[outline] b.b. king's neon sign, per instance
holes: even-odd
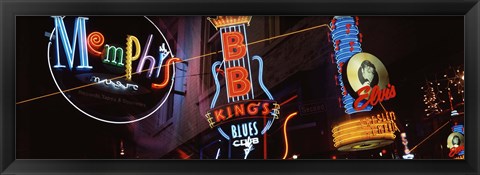
[[[67,100],[71,104],[83,114],[104,122],[119,124],[130,123],[141,120],[153,114],[162,106],[172,89],[175,71],[174,67],[176,62],[180,62],[180,58],[175,58],[166,39],[162,33],[148,17],[72,17],[52,16],[54,27],[49,36],[49,41],[47,49],[47,58],[52,77],[59,90]],[[63,91],[77,87],[84,87],[76,91]],[[73,20],[73,31],[66,28]],[[142,48],[141,40],[146,41]],[[124,24],[136,24],[131,26]]]
[[[246,24],[249,24],[251,16],[220,16],[215,19],[209,19],[215,28],[219,29],[221,40],[223,57],[223,61],[218,61],[212,64],[212,72],[215,82],[216,90],[211,103],[210,109],[205,116],[211,128],[216,128],[223,137],[231,142],[233,147],[243,147],[243,155],[234,155],[233,158],[242,158],[246,159],[255,148],[254,145],[256,145],[261,141],[259,136],[264,135],[278,117],[279,113],[279,106],[263,83],[263,59],[259,56],[253,56],[251,59],[248,50],[246,32]],[[256,100],[252,80],[251,61],[257,61],[259,65],[258,82],[261,89],[267,96],[268,100]],[[221,88],[218,69],[223,69],[226,87],[226,98],[228,103],[220,106],[216,106],[220,93]],[[268,120],[262,128],[257,120],[265,118]]]

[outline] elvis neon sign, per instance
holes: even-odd
[[[378,58],[368,53],[362,52],[361,44],[363,36],[359,31],[358,27],[359,21],[358,17],[354,18],[349,16],[337,16],[332,19],[330,24],[332,31],[331,36],[333,43],[339,76],[338,77],[338,81],[341,88],[342,100],[346,113],[351,114],[361,112],[371,111],[375,105],[383,101],[396,97],[395,85],[389,84],[388,74],[384,65]]]
[[[162,106],[172,89],[174,81],[175,68],[171,70],[170,66],[175,67],[175,63],[180,62],[180,58],[175,58],[165,37],[155,24],[148,17],[126,17],[122,19],[118,17],[75,17],[73,32],[66,27],[71,22],[70,17],[52,16],[54,23],[54,28],[50,34],[47,50],[47,59],[52,77],[59,90],[69,103],[85,115],[104,122],[118,124],[130,123],[141,120],[153,114]],[[131,101],[137,103],[144,103],[143,107],[135,107],[129,106],[124,103],[113,104],[83,95],[97,93],[110,95],[123,101]],[[64,92],[64,90],[86,85],[81,94],[74,91]],[[125,27],[116,22],[117,20],[126,23],[131,22],[139,25],[134,27]],[[135,91],[142,89],[141,93],[130,93],[126,91]],[[142,49],[140,41],[146,39]],[[111,88],[94,88],[98,86],[106,86]],[[92,27],[93,31],[88,30],[87,24]],[[122,95],[118,90],[124,90]],[[93,86],[87,86],[93,82]],[[108,107],[112,110],[104,110]],[[158,55],[157,58],[151,55]]]
[[[450,150],[448,155],[453,158],[456,157],[458,157],[458,159],[463,159],[465,146],[464,133],[464,129],[463,125],[456,125],[452,127],[452,133],[448,136],[447,141],[447,148],[451,149]]]
[[[381,61],[373,55],[362,51],[361,44],[363,37],[358,28],[359,21],[358,17],[354,18],[350,16],[335,16],[332,20],[330,24],[332,31],[331,36],[333,43],[338,71],[339,75],[337,79],[341,89],[342,100],[346,114],[363,113],[367,113],[372,110],[375,105],[379,104],[383,101],[391,99],[396,96],[395,86],[390,84],[388,74],[385,67]],[[355,117],[339,123],[332,131],[334,139],[334,147],[341,151],[354,151],[371,149],[390,144],[395,137],[394,133],[398,130],[395,123],[395,113],[385,111],[385,114],[378,114],[370,119],[366,118],[363,119]]]

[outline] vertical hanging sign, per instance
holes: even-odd
[[[272,125],[275,119],[278,119],[280,105],[279,106],[263,83],[262,75],[263,73],[263,59],[259,56],[254,56],[250,58],[246,33],[246,25],[249,25],[252,16],[219,16],[214,19],[210,18],[208,19],[219,32],[221,39],[223,57],[223,61],[218,61],[212,64],[212,72],[216,87],[216,91],[211,103],[210,108],[205,116],[211,128],[217,130],[230,143],[229,147],[234,151],[227,158],[239,159],[256,158],[255,156],[250,156],[261,145],[262,137],[269,129]],[[267,95],[268,99],[255,99],[255,93],[252,79],[255,78],[252,74],[252,67],[251,65],[253,61],[257,61],[259,66],[257,81],[262,91]],[[219,69],[223,69],[224,74],[226,97],[220,97],[221,85],[219,78]],[[218,98],[226,98],[228,104],[217,105]],[[268,119],[266,124],[262,125],[264,117]]]
[[[345,109],[345,113],[350,114],[371,111],[373,107],[381,102],[395,97],[396,95],[395,87],[389,83],[388,73],[384,65],[378,58],[371,54],[362,51],[361,44],[363,37],[358,28],[358,17],[354,18],[349,16],[337,16],[332,19],[330,24],[332,31],[331,36],[333,43],[338,71],[338,81],[341,88],[342,100]]]
[[[389,126],[395,126],[395,119],[388,122],[389,129],[381,128],[372,129],[375,131],[381,131],[381,134],[359,131],[351,129],[356,127],[365,129],[366,125],[361,123],[363,116],[370,115],[379,117],[383,116],[370,111],[377,105],[396,96],[395,86],[389,83],[388,73],[384,65],[378,58],[371,54],[362,51],[361,44],[363,37],[358,28],[359,18],[355,18],[350,16],[335,16],[332,20],[330,24],[332,30],[331,37],[333,43],[338,71],[338,83],[341,89],[341,100],[345,109],[345,113],[349,116],[347,120],[341,121],[333,126],[334,146],[341,151],[355,151],[372,149],[391,144],[395,138],[394,132],[399,128]],[[373,125],[377,127],[380,125]]]
[[[346,113],[349,114],[355,113],[359,111],[354,109],[354,99],[351,94],[347,92],[346,83],[343,78],[344,70],[346,63],[351,59],[353,55],[362,52],[361,45],[362,35],[361,35],[357,26],[358,24],[358,18],[356,21],[353,17],[347,16],[335,16],[332,20],[330,24],[332,31],[331,36],[333,43],[338,71],[338,81],[341,89],[342,99]],[[363,109],[361,111],[370,111],[373,107],[370,105]],[[361,106],[364,102],[361,102]]]

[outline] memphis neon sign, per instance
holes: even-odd
[[[76,17],[74,23],[73,30],[67,30],[64,20],[67,17],[57,16],[52,16],[54,23],[54,28],[50,34],[50,41],[48,45],[48,59],[52,76],[57,86],[64,96],[72,105],[83,113],[91,117],[105,122],[118,124],[135,122],[150,116],[162,106],[172,89],[173,85],[175,70],[169,67],[182,60],[174,57],[169,45],[162,33],[151,20],[145,17],[149,23],[145,23],[154,27],[162,37],[155,37],[154,33],[150,33],[142,45],[137,35],[126,33],[124,36],[124,46],[119,46],[118,41],[112,44],[101,29],[105,26],[110,27],[109,25],[102,25],[95,28],[96,31],[87,32],[88,17]],[[84,107],[83,108],[71,101],[72,95],[65,95],[63,90],[74,87],[66,87],[69,83],[77,85],[82,82],[85,83],[93,83],[108,87],[112,90],[133,91],[144,89],[139,95],[151,94],[150,96],[141,98],[149,98],[150,108],[145,111],[138,111],[138,116],[133,120],[128,120],[117,121],[109,119],[105,119],[101,116],[95,116],[90,113],[101,113],[101,111],[90,111]],[[139,99],[125,93],[121,101],[128,101],[133,99]],[[132,116],[131,111],[126,111],[123,117]],[[157,43],[156,39],[160,39],[160,45],[153,46],[154,41]],[[105,93],[110,93],[107,88],[99,88]],[[84,75],[91,75],[84,80],[80,79]],[[51,51],[53,51],[53,60],[50,56]],[[145,74],[145,76],[132,76]],[[61,83],[61,81],[67,81],[67,83]],[[91,94],[97,93],[92,90]],[[101,78],[104,74],[106,78]],[[71,77],[69,81],[66,77]],[[169,84],[171,88],[166,88]],[[120,94],[116,91],[116,95]]]
[[[125,66],[126,78],[127,80],[131,80],[132,66],[132,61],[138,60],[140,58],[139,63],[136,69],[136,73],[140,73],[143,69],[146,61],[150,61],[147,77],[151,78],[157,61],[158,66],[155,77],[158,78],[163,62],[170,53],[165,47],[164,42],[159,48],[160,53],[157,60],[152,56],[148,54],[153,38],[153,34],[150,34],[142,52],[140,49],[141,45],[137,37],[129,34],[126,38],[126,51],[125,55],[122,48],[113,46],[106,44],[102,47],[105,39],[100,32],[93,32],[86,36],[86,27],[85,25],[88,18],[84,17],[78,17],[75,21],[75,25],[73,35],[73,43],[70,42],[62,16],[51,16],[55,19],[56,40],[56,63],[53,68],[65,68],[66,66],[61,63],[60,48],[61,43],[67,59],[68,67],[71,71],[73,67],[74,60],[77,41],[78,41],[80,60],[80,64],[75,68],[80,69],[93,69],[93,67],[89,65],[88,58],[88,52],[96,56],[106,55],[102,62],[116,65],[117,66]],[[177,62],[181,60],[177,58],[170,58],[166,63]],[[135,46],[135,54],[132,53],[134,44]],[[124,64],[124,54],[126,58]]]

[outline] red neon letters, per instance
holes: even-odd
[[[374,86],[372,90],[370,86],[365,86],[361,88],[356,93],[360,96],[355,100],[354,105],[354,109],[357,110],[361,110],[365,109],[368,105],[372,105],[373,106],[385,100],[387,100],[391,98],[394,98],[396,95],[395,87],[392,85],[388,84],[387,88],[380,90],[379,86],[378,85]],[[359,103],[364,100],[366,100],[366,98],[368,98],[367,102],[362,105],[362,106],[358,107]],[[370,97],[368,93],[368,92],[370,92]]]
[[[171,58],[169,59],[168,59],[166,64],[165,67],[166,67],[165,70],[163,82],[159,84],[153,83],[152,82],[152,86],[151,84],[152,89],[161,89],[167,86],[169,82],[170,78],[169,69],[170,69],[170,65],[173,65],[174,62],[179,62],[182,60],[178,58]]]
[[[233,118],[252,117],[266,116],[270,116],[270,114],[275,108],[273,102],[267,101],[243,101],[245,102],[234,103],[214,109],[214,110],[210,112],[212,113],[216,123],[217,123],[228,120]]]
[[[458,154],[463,150],[464,150],[464,146],[460,146],[456,147],[453,147],[451,148],[449,153],[449,157],[453,157]]]
[[[226,61],[237,60],[244,57],[246,53],[246,47],[244,43],[243,34],[239,32],[227,32],[222,34],[223,35],[223,39],[224,55],[224,60]]]
[[[243,67],[236,66],[238,67],[231,67],[226,69],[228,81],[227,83],[228,87],[228,93],[229,97],[233,97],[246,95],[251,89],[251,83],[248,79],[248,74],[247,70]]]

